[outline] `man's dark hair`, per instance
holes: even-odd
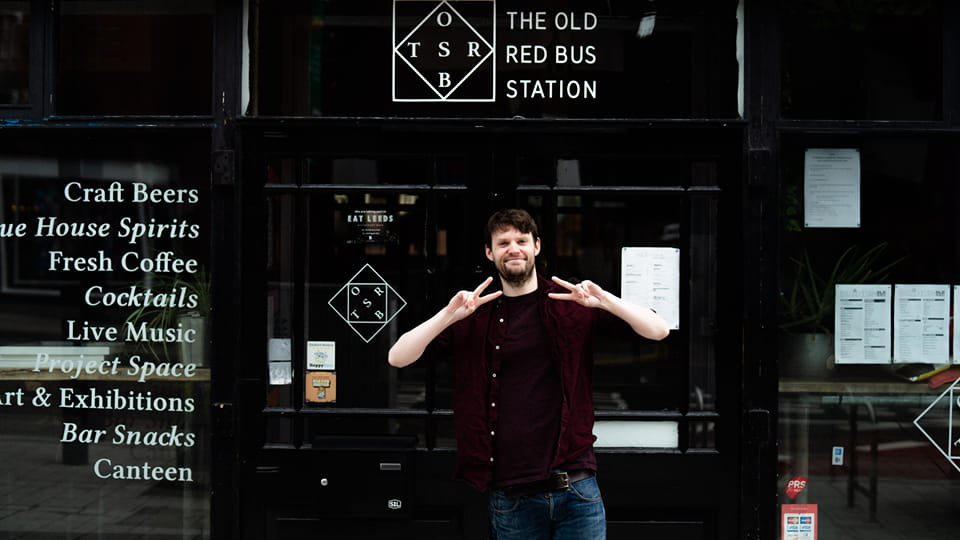
[[[499,230],[511,227],[516,229],[522,234],[531,233],[535,242],[539,236],[537,224],[530,214],[526,211],[521,209],[505,209],[495,212],[489,219],[486,227],[485,246],[491,247],[493,234]]]

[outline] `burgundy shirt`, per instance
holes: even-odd
[[[498,314],[504,301],[502,297],[480,307],[470,316],[452,325],[432,342],[429,349],[431,354],[447,352],[453,357],[455,435],[458,449],[455,477],[482,492],[492,484],[495,459],[495,438],[499,426],[501,393],[500,376],[502,356],[498,353],[505,340],[506,327]],[[592,355],[593,334],[599,323],[606,325],[613,321],[627,325],[604,310],[583,307],[574,302],[549,299],[548,292],[568,292],[538,274],[537,309],[551,353],[558,368],[561,398],[559,432],[548,470],[579,461],[592,448],[594,416],[592,389],[593,368]]]

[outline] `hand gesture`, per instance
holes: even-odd
[[[565,293],[550,293],[548,296],[553,299],[576,302],[581,305],[592,308],[600,307],[604,296],[604,291],[597,285],[591,281],[585,280],[575,285],[554,276],[552,280],[566,289],[571,292]]]
[[[479,295],[489,286],[493,279],[489,277],[472,291],[468,291],[464,290],[457,293],[449,302],[445,309],[447,315],[451,318],[451,322],[456,322],[465,318],[470,315],[480,306],[499,297],[502,293],[502,289],[484,296]]]

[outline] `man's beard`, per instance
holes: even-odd
[[[535,265],[531,263],[527,266],[526,261],[523,267],[514,271],[508,270],[506,264],[503,263],[496,265],[499,274],[503,281],[508,284],[514,286],[521,286],[528,282],[532,275],[535,269]]]

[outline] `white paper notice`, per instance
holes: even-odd
[[[269,379],[271,385],[288,385],[292,383],[291,342],[289,338],[270,338],[268,341],[268,357]]]
[[[850,285],[836,285],[835,306],[835,363],[840,364],[889,364],[891,360],[891,305],[892,289],[891,285],[866,285],[862,284]]]
[[[679,329],[680,313],[679,287],[680,279],[680,250],[676,248],[636,247],[624,247],[622,251],[621,268],[621,295],[623,299],[639,305],[652,308],[669,324],[671,329]]]
[[[949,363],[949,323],[950,311],[949,300],[950,290],[949,285],[912,285],[896,284],[894,290],[894,318],[895,322],[894,337],[894,363],[913,363],[942,364]]]
[[[860,155],[858,149],[824,149],[810,148],[805,151],[804,174],[804,214],[805,226],[809,228],[837,227],[852,228],[860,227]]]

